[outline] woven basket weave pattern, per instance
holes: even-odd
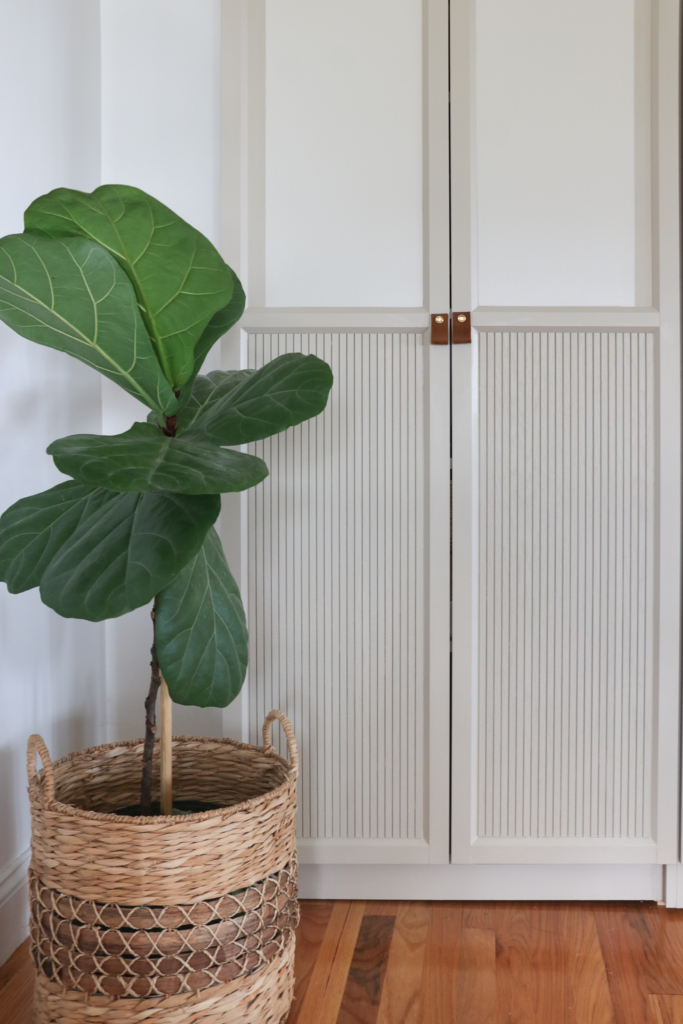
[[[49,890],[32,877],[31,935],[33,955],[37,967],[46,977],[60,981],[67,987],[85,992],[119,996],[166,995],[200,990],[247,974],[270,962],[287,943],[298,922],[296,895],[296,865],[292,864],[263,883],[239,895],[252,905],[251,893],[258,893],[261,901],[256,909],[208,925],[144,931],[131,931],[84,924],[77,919],[64,919],[44,907],[60,905],[59,894]],[[109,906],[105,910],[115,911],[120,920],[126,920],[126,908]],[[155,909],[169,908],[149,908],[153,921]]]
[[[291,861],[295,851],[296,770],[274,752],[226,740],[181,737],[173,740],[174,791],[178,798],[202,800],[226,805],[222,809],[178,817],[129,818],[113,814],[114,809],[138,803],[143,744],[141,740],[86,749],[53,764],[55,800],[46,799],[44,771],[34,774],[30,782],[33,830],[32,849],[34,871],[49,888],[83,898],[127,905],[168,904],[190,902],[218,899],[233,890],[254,884]],[[158,757],[155,757],[155,784],[158,793]],[[262,794],[254,794],[257,779],[261,780]],[[243,783],[248,793],[246,800],[241,797]]]
[[[69,1024],[93,1019],[100,1022],[177,1021],[233,1020],[253,1024],[278,1024],[287,1013],[291,999],[294,930],[297,924],[295,826],[298,755],[291,725],[279,711],[265,719],[263,748],[222,740],[179,737],[173,739],[174,796],[179,800],[198,800],[221,805],[217,810],[172,817],[127,817],[113,812],[137,802],[141,774],[142,740],[82,750],[52,764],[40,737],[31,737],[28,762],[33,831],[30,883],[32,952],[38,969],[36,1024]],[[290,762],[279,756],[270,745],[271,722],[279,718],[288,738]],[[44,769],[36,773],[35,754],[40,753]],[[155,786],[158,792],[158,759],[155,754]],[[166,1015],[156,1015],[163,1003]]]
[[[286,1020],[292,1000],[294,944],[293,940],[264,969],[230,983],[213,987],[199,993],[183,994],[161,999],[119,999],[96,995],[84,999],[82,993],[65,991],[62,985],[50,981],[39,973],[36,985],[34,1024],[281,1024]]]
[[[261,884],[248,888],[238,896],[208,904],[155,908],[127,908],[109,904],[93,904],[64,897],[43,885],[30,873],[31,916],[40,936],[65,948],[102,956],[123,956],[133,957],[166,956],[199,951],[245,939],[276,924],[283,914],[293,915],[296,905],[296,863]],[[196,925],[192,920],[201,917],[206,922]]]

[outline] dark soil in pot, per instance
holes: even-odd
[[[182,815],[216,810],[225,805],[217,803],[207,802],[199,800],[179,800],[173,802],[172,815]],[[139,803],[116,810],[114,813],[124,816],[140,816],[144,814],[147,816],[157,816],[161,814],[159,801],[154,801],[151,806],[151,812],[143,812]]]

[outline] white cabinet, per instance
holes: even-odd
[[[243,277],[250,305],[240,328],[224,345],[224,364],[255,366],[285,350],[314,352],[329,361],[336,377],[330,404],[322,417],[253,447],[271,466],[271,477],[223,517],[241,572],[252,638],[249,679],[241,705],[227,714],[253,742],[266,710],[279,705],[294,721],[303,752],[300,823],[303,892],[322,895],[583,896],[659,897],[662,865],[678,857],[678,781],[680,524],[680,356],[678,190],[678,9],[672,0],[541,4],[526,0],[369,0],[340,3],[224,0],[223,9],[223,210],[225,255]],[[430,314],[472,311],[472,345],[431,345]]]

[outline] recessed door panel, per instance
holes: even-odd
[[[642,178],[641,164],[649,158],[649,139],[642,135],[649,100],[649,35],[646,22],[636,24],[637,2],[620,0],[559,0],[541,5],[533,0],[478,0],[475,6],[476,70],[476,151],[478,304],[484,306],[629,306],[651,302],[636,279],[637,246],[642,245],[639,201],[649,201],[649,183]]]
[[[265,7],[265,60],[266,304],[270,306],[419,307],[423,301],[423,201],[422,0],[348,0],[344,3],[315,0],[267,0]]]

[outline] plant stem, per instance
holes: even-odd
[[[145,700],[145,734],[143,754],[143,769],[142,773],[140,806],[142,815],[149,815],[151,811],[151,799],[154,741],[157,730],[156,717],[156,701],[161,682],[161,677],[159,665],[157,658],[154,640],[151,649],[151,680],[148,694]],[[154,627],[156,599],[151,614]]]
[[[172,703],[167,685],[162,674],[161,678],[160,701],[160,723],[161,727],[160,746],[160,815],[172,815]]]
[[[162,428],[162,432],[167,436],[174,437],[176,433],[177,419],[175,415],[170,417],[166,417],[165,427]]]

